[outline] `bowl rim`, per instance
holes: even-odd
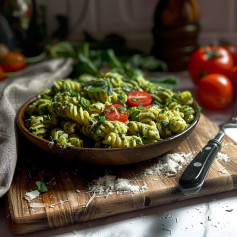
[[[42,143],[49,144],[56,147],[70,150],[74,150],[90,152],[95,152],[99,151],[108,152],[114,151],[112,152],[119,152],[129,150],[139,150],[144,148],[156,146],[159,144],[167,143],[169,141],[177,139],[186,133],[187,133],[195,127],[199,121],[201,112],[198,109],[194,119],[192,122],[189,127],[184,130],[183,132],[179,133],[176,134],[169,137],[156,142],[142,145],[134,147],[120,148],[98,148],[80,147],[76,147],[57,144],[54,143],[50,141],[39,137],[30,132],[25,126],[24,119],[25,113],[29,105],[34,102],[37,98],[38,97],[34,96],[27,100],[19,109],[16,116],[16,123],[20,130],[27,135],[32,137]],[[194,104],[195,106],[199,106],[196,100],[194,100]]]

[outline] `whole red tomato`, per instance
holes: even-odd
[[[6,78],[2,75],[1,74],[4,73],[3,67],[1,66],[0,65],[0,81],[4,80]]]
[[[212,110],[224,109],[225,108],[232,102],[234,96],[234,92],[232,84],[229,78],[224,75],[220,74],[208,74],[208,75],[199,80],[198,84],[197,85],[197,96],[198,100],[202,106]]]
[[[6,55],[6,57],[5,55],[1,61],[1,64],[4,69],[5,72],[15,72],[21,70],[26,67],[27,63],[26,64],[25,56],[23,54],[15,52],[11,52]]]
[[[231,44],[221,44],[220,46],[226,49],[232,56],[234,61],[234,65],[237,65],[237,45]]]
[[[234,63],[232,55],[225,49],[219,46],[208,46],[200,48],[193,53],[188,64],[188,70],[192,79],[195,84],[197,84],[200,79],[204,76],[208,74],[217,73],[228,75],[230,70],[234,65]]]
[[[237,65],[233,67],[230,72],[229,77],[232,83],[234,90],[236,96],[237,92]]]

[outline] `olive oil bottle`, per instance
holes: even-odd
[[[199,18],[199,8],[197,2],[194,0],[160,0],[156,8],[154,16],[154,25],[152,33],[153,33],[154,42],[152,50],[152,54],[158,58],[164,60],[167,64],[170,71],[181,71],[187,69],[187,64],[191,55],[198,47],[198,35],[200,31]]]

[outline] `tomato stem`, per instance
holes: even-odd
[[[208,60],[210,60],[216,57],[218,57],[222,56],[221,53],[220,53],[216,50],[211,50],[206,47],[204,49],[205,53],[207,56]]]
[[[208,72],[206,71],[202,71],[199,76],[199,78],[203,78],[204,76],[208,75]]]

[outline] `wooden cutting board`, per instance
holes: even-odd
[[[226,135],[222,145],[221,152],[231,157],[229,162],[215,160],[208,174],[203,187],[199,193],[189,196],[185,196],[179,191],[177,183],[181,174],[181,172],[175,177],[166,177],[162,175],[155,174],[143,176],[144,169],[153,165],[159,161],[155,159],[132,165],[117,167],[96,167],[78,163],[67,163],[54,157],[51,157],[25,141],[23,137],[19,137],[18,142],[19,158],[15,175],[11,186],[7,196],[7,206],[10,225],[11,229],[14,233],[21,234],[52,228],[109,216],[169,203],[216,193],[233,190],[237,188],[237,144]],[[107,174],[114,175],[117,177],[129,179],[134,184],[141,186],[147,184],[147,189],[142,192],[134,193],[114,193],[106,197],[99,197],[91,199],[93,194],[88,192],[88,185],[91,181]],[[203,115],[201,115],[200,121],[191,135],[177,147],[169,153],[182,152],[187,153],[191,152],[196,153],[206,144],[209,139],[214,138],[218,130],[217,126],[214,124]],[[43,203],[46,207],[36,208],[31,208],[30,205],[24,198],[25,193],[36,189],[35,181],[42,180],[48,183],[49,191],[42,194],[31,202]],[[53,208],[49,206],[55,204]]]

